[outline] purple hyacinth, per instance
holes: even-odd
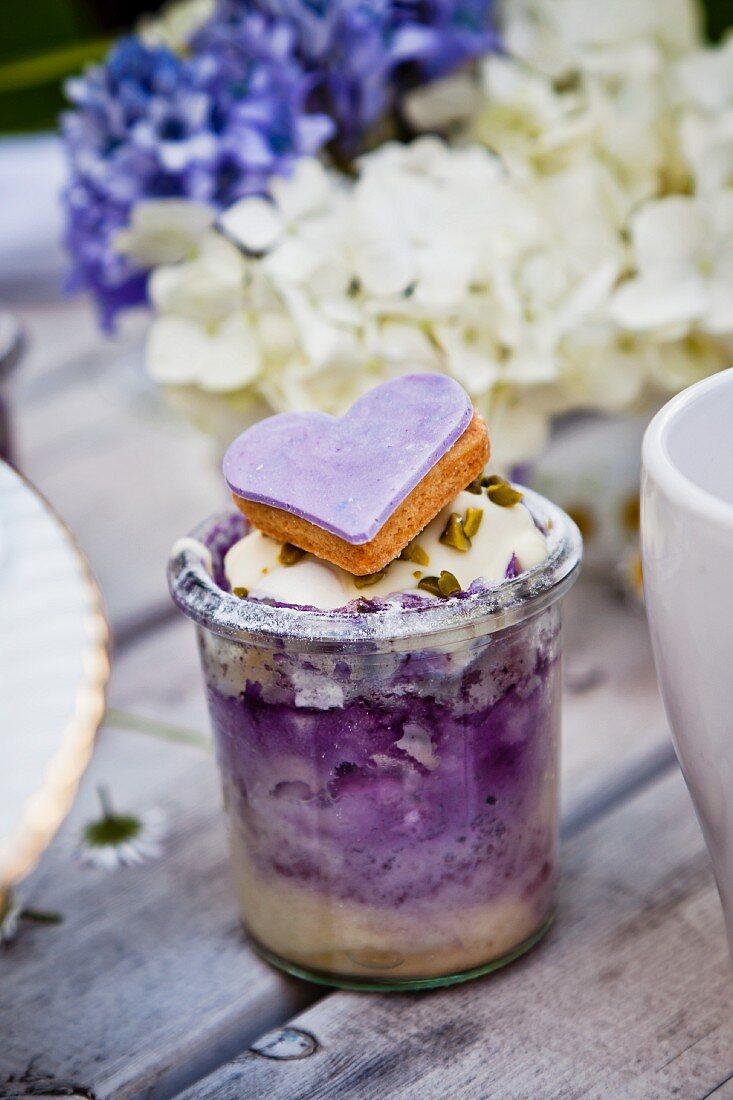
[[[412,86],[444,75],[462,62],[486,51],[494,44],[489,22],[493,0],[220,0],[214,15],[193,38],[184,57],[164,47],[149,47],[133,36],[119,41],[105,62],[66,85],[74,109],[63,116],[62,127],[71,164],[71,181],[66,193],[67,243],[73,257],[72,286],[92,290],[98,302],[103,326],[110,327],[118,310],[145,301],[146,275],[113,249],[116,232],[128,224],[134,203],[146,198],[189,197],[223,208],[244,195],[263,192],[271,174],[287,174],[298,157],[316,153],[333,137],[343,154],[354,155],[367,134],[389,111],[398,110],[401,96]]]
[[[222,208],[246,194],[262,192],[271,174],[288,172],[296,158],[315,153],[335,131],[331,119],[305,109],[312,82],[295,55],[293,28],[263,13],[248,13],[235,42],[213,35],[186,59],[162,47],[148,47],[133,36],[120,41],[103,64],[67,84],[67,92],[76,109],[63,116],[62,127],[71,164],[71,181],[65,196],[67,212],[67,243],[74,260],[72,286],[92,290],[98,302],[103,326],[109,327],[119,309],[145,301],[145,276],[111,247],[115,233],[128,223],[131,207],[144,198],[187,197],[208,201]]]
[[[445,75],[464,62],[492,50],[498,42],[491,26],[493,0],[257,0],[256,6],[293,23],[301,56],[314,77],[314,90],[326,111],[336,119],[341,146],[350,154],[356,151],[366,132],[398,105],[407,90]],[[252,0],[221,0],[220,10],[231,14],[240,10]]]

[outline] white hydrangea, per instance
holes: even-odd
[[[679,131],[682,150],[693,175],[699,192],[711,195],[724,188],[733,186],[733,33],[718,46],[694,51],[679,61],[674,71],[673,78],[680,113]]]
[[[175,265],[162,265],[151,276],[150,295],[157,312],[149,337],[148,358],[152,375],[163,383],[225,393],[251,386],[276,409],[316,407],[339,413],[375,382],[415,369],[446,371],[459,380],[482,408],[511,421],[511,458],[535,448],[550,415],[568,402],[562,345],[574,328],[603,309],[624,261],[619,203],[612,177],[599,165],[574,166],[549,178],[515,182],[496,156],[479,146],[455,148],[428,136],[409,145],[388,144],[362,158],[357,179],[349,184],[314,161],[304,162],[289,180],[280,180],[268,199],[243,199],[219,219],[224,235],[209,232],[200,242],[196,257]],[[567,226],[567,209],[574,210],[572,226]],[[526,434],[518,430],[525,409]]]
[[[159,200],[142,200],[133,209],[129,226],[116,234],[113,244],[116,250],[125,255],[137,265],[146,269],[159,265],[176,263],[194,256],[202,239],[214,221],[215,211],[207,204],[190,200],[174,199]]]
[[[155,265],[149,291],[156,314],[147,345],[152,376],[203,410],[221,406],[244,419],[244,410],[315,408],[338,414],[378,382],[415,369],[446,372],[461,382],[491,423],[495,461],[508,465],[529,459],[542,448],[553,416],[576,408],[630,409],[654,391],[671,392],[725,365],[733,347],[733,41],[702,51],[696,5],[684,0],[504,0],[503,17],[509,52],[413,94],[407,112],[417,129],[442,131],[406,144],[385,143],[359,159],[348,177],[313,159],[301,159],[290,177],[273,179],[268,195],[243,199],[212,222],[211,211],[197,204],[147,204],[118,238],[118,247],[143,266]]]
[[[247,262],[237,249],[217,233],[210,232],[201,239],[196,257],[178,264],[160,266],[152,273],[149,283],[149,295],[156,312],[148,337],[146,357],[151,376],[162,385],[195,386],[212,393],[228,393],[256,383],[266,366],[290,352],[293,341],[291,324],[277,302],[268,302],[266,287],[258,287],[257,272],[249,270]]]
[[[574,69],[563,76],[550,75],[517,58],[495,55],[480,63],[477,78],[454,77],[414,91],[408,101],[407,111],[412,124],[422,131],[440,128],[455,144],[476,141],[497,153],[513,178],[550,175],[573,164],[600,163],[612,173],[622,191],[628,211],[641,200],[685,182],[668,71],[624,71],[623,76]]]
[[[598,121],[590,110],[585,92],[579,84],[558,87],[552,78],[515,60],[500,56],[487,58],[481,67],[482,102],[480,109],[474,111],[469,128],[469,136],[496,151],[513,175],[521,176],[530,173],[547,173],[571,163],[577,153],[587,149]]]
[[[503,37],[508,52],[553,77],[562,76],[577,70],[609,75],[647,74],[660,69],[667,58],[681,55],[699,45],[701,14],[695,0],[605,0],[601,3],[587,0],[504,0],[501,11]]]
[[[618,324],[634,332],[656,331],[682,337],[695,328],[715,336],[733,332],[733,189],[709,198],[686,196],[669,196],[646,204],[634,217],[631,224],[636,273],[618,289],[613,298],[611,315]]]

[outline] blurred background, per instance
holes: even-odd
[[[131,28],[140,15],[160,9],[163,4],[138,0],[30,0],[21,4],[5,3],[0,10],[0,130],[5,133],[20,133],[54,128],[63,103],[61,80],[75,73],[88,61],[99,60],[104,56],[114,35]],[[733,19],[733,3],[729,0],[705,0],[708,36],[716,41]]]
[[[141,13],[155,10],[162,5],[154,3],[141,3],[137,0],[32,0],[23,4],[5,4],[0,11],[0,127],[4,133],[20,133],[54,128],[63,103],[61,81],[81,68],[85,62],[101,59],[108,48],[113,36],[130,28]]]

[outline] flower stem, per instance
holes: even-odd
[[[20,915],[21,919],[30,921],[35,923],[50,924],[57,924],[63,922],[63,917],[59,912],[42,910],[28,907],[21,910]]]
[[[210,741],[204,734],[192,729],[174,724],[146,718],[117,708],[108,708],[105,717],[105,723],[116,728],[121,728],[143,733],[158,739],[175,743],[191,745],[209,752],[210,748]]]
[[[39,86],[52,81],[57,81],[74,73],[86,63],[101,60],[111,45],[111,38],[93,40],[49,50],[44,53],[7,62],[0,66],[0,94],[18,91]]]
[[[114,815],[109,790],[106,786],[100,784],[97,787],[97,793],[101,806],[104,820],[109,821]]]

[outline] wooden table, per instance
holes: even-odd
[[[241,935],[229,880],[216,774],[207,748],[164,741],[140,729],[148,720],[207,731],[192,628],[175,613],[167,597],[163,569],[170,543],[224,499],[206,443],[166,416],[134,367],[135,336],[113,348],[102,343],[84,305],[50,303],[21,310],[33,343],[15,388],[18,449],[22,467],[66,517],[85,545],[105,593],[115,641],[109,716],[74,811],[24,891],[26,902],[62,913],[58,926],[27,926],[14,944],[0,953],[0,1097],[189,1098],[471,1098],[733,1098],[733,993],[719,905],[703,843],[672,753],[655,685],[644,619],[602,588],[581,581],[567,605],[562,894],[557,923],[541,947],[497,976],[430,994],[372,995],[332,992],[288,979],[254,957]],[[96,812],[95,785],[105,782],[121,810],[165,809],[170,832],[163,860],[109,873],[81,868],[77,855],[79,830]]]

